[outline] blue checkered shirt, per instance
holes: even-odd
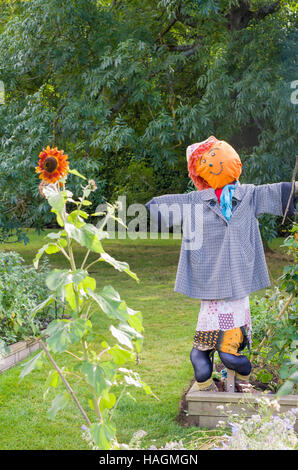
[[[235,299],[242,298],[257,290],[270,286],[263,246],[259,228],[258,217],[266,213],[278,216],[283,215],[285,204],[285,195],[289,193],[290,183],[275,183],[256,186],[251,184],[239,184],[235,190],[232,202],[232,216],[228,222],[223,215],[213,188],[200,191],[194,191],[187,194],[171,194],[153,198],[146,206],[150,211],[151,218],[158,220],[165,228],[182,224],[183,233],[180,256],[175,286],[175,291],[193,298],[208,300],[213,299]],[[197,241],[192,245],[191,237]]]

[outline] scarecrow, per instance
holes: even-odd
[[[156,197],[146,204],[151,214],[151,220],[155,220],[161,229],[182,224],[183,235],[175,286],[175,291],[190,297],[200,299],[201,304],[190,357],[194,370],[197,389],[203,391],[219,391],[212,377],[214,352],[217,351],[222,362],[226,368],[235,371],[235,389],[240,392],[250,387],[249,378],[252,368],[249,359],[240,352],[251,343],[251,324],[249,298],[250,293],[270,286],[270,284],[258,222],[258,218],[264,213],[282,216],[287,208],[289,214],[295,214],[295,191],[292,196],[292,183],[279,183],[259,185],[247,184],[240,184],[239,179],[242,169],[240,157],[232,146],[226,142],[211,136],[207,140],[189,146],[186,151],[189,175],[197,190],[184,194],[173,194]]]

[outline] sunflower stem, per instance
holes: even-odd
[[[67,261],[70,261],[70,257],[69,256],[66,252],[62,247],[61,245],[58,245],[60,249],[60,250],[64,256],[69,260]]]
[[[89,264],[86,268],[87,272],[89,270],[91,266],[92,266],[101,260],[101,258],[99,258]]]
[[[86,253],[85,257],[81,266],[81,269],[83,269],[85,265],[87,260],[90,253],[90,251],[89,249]]]
[[[67,256],[69,260],[72,271],[74,272],[76,271],[76,267],[73,250],[72,247],[72,241],[68,234],[67,235],[67,242],[68,254],[66,253]],[[79,294],[76,286],[74,284],[73,287],[75,295],[76,308],[78,316],[80,316],[80,311]],[[66,219],[66,204],[65,202],[64,207],[61,216],[65,227]]]
[[[42,340],[39,340],[40,344],[46,355],[58,373],[61,379],[65,385],[68,391],[75,402],[80,411],[84,418],[89,428],[91,425],[91,423],[85,411],[81,405],[70,385],[64,376],[61,370],[51,355],[48,349],[45,344]]]

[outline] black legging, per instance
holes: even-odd
[[[190,357],[194,370],[195,377],[197,382],[204,382],[210,378],[212,374],[213,365],[210,357],[212,352],[212,350],[203,351],[193,348],[190,354]],[[240,375],[247,376],[251,373],[251,364],[247,357],[243,355],[236,356],[231,354],[222,352],[218,352],[221,360],[225,366],[229,369],[234,370],[240,374]]]

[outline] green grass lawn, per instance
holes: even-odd
[[[128,240],[110,240],[104,242],[105,250],[119,260],[128,262],[132,271],[136,272],[140,280],[139,284],[124,273],[120,273],[104,263],[95,265],[92,274],[96,279],[98,288],[110,284],[116,289],[131,308],[142,311],[145,330],[144,344],[140,359],[140,364],[134,366],[141,377],[152,389],[159,401],[135,389],[131,389],[131,394],[136,398],[135,402],[126,396],[121,403],[116,414],[117,435],[118,441],[128,443],[134,433],[141,428],[148,433],[143,443],[160,446],[170,441],[183,439],[186,444],[191,441],[200,439],[199,443],[210,442],[210,437],[219,431],[206,431],[195,428],[184,428],[176,423],[180,398],[193,376],[192,366],[189,358],[199,307],[199,301],[173,292],[180,248],[180,240]],[[45,414],[51,403],[51,396],[43,397],[43,387],[50,365],[40,370],[36,370],[19,383],[21,364],[13,368],[0,375],[0,449],[88,449],[87,445],[81,438],[80,426],[84,424],[75,404],[59,414],[55,421],[50,421]],[[30,243],[26,246],[22,244],[2,245],[1,250],[17,250],[23,257],[27,264],[31,264],[37,250],[42,245],[44,232],[40,237],[34,232],[29,232]],[[280,247],[282,239],[275,239],[271,245],[274,251],[267,255],[268,268],[275,283],[288,259]],[[106,319],[99,315],[93,317],[94,323],[95,343],[101,341],[107,327]],[[59,255],[52,255],[50,259],[53,267],[64,267],[64,259]],[[55,358],[60,366],[66,366],[72,359],[56,353]],[[83,252],[78,249],[76,253],[79,259],[83,259]]]

